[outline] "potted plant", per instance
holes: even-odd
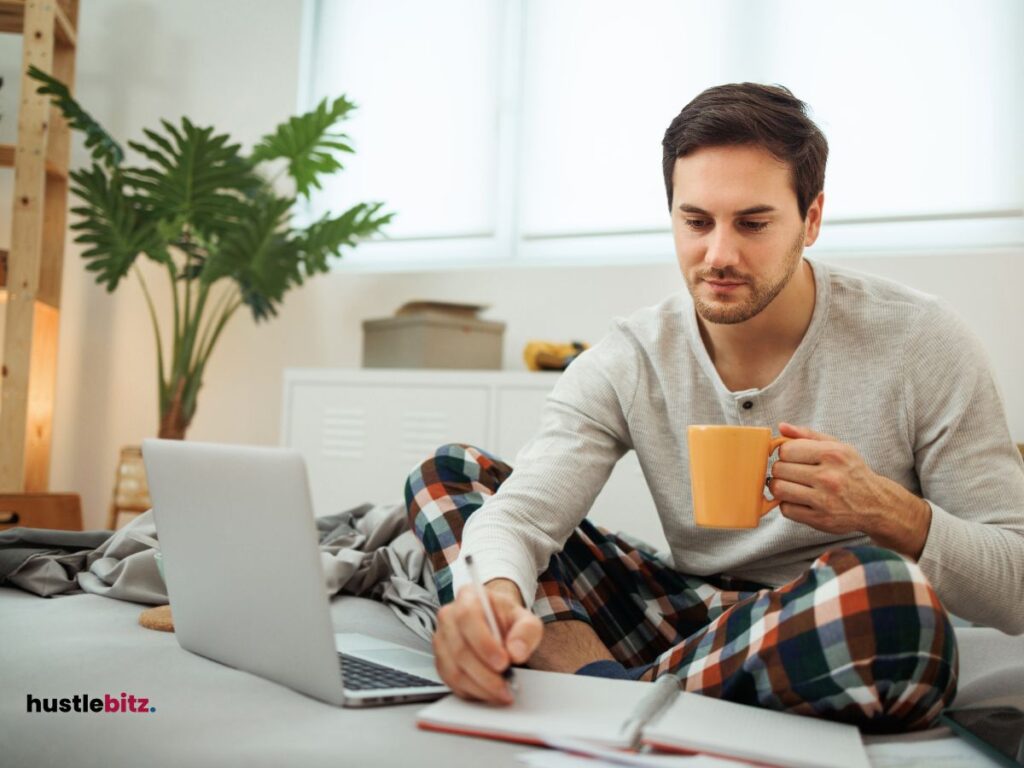
[[[155,129],[143,129],[144,139],[127,143],[139,156],[141,164],[128,164],[122,147],[74,100],[64,84],[33,66],[28,74],[42,83],[37,92],[49,95],[74,130],[83,134],[92,159],[91,167],[70,172],[72,191],[81,204],[71,210],[80,218],[72,225],[95,279],[111,292],[132,272],[145,294],[156,343],[160,438],[183,438],[195,414],[206,365],[227,323],[243,305],[257,322],[273,317],[285,294],[309,276],[329,270],[329,259],[379,231],[395,214],[381,212],[382,202],[359,203],[338,216],[326,215],[306,226],[293,226],[292,220],[298,201],[320,186],[320,177],[342,170],[339,154],[353,151],[337,127],[356,106],[343,96],[331,101],[325,99],[314,110],[281,123],[247,154],[225,134],[195,125],[183,116],[177,126],[165,120]],[[158,263],[166,271],[173,307],[167,346],[149,288],[136,262],[142,255]],[[295,192],[283,195],[274,184],[283,173],[289,176]],[[274,178],[268,178],[268,169],[283,164]]]

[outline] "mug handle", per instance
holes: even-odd
[[[766,498],[762,500],[762,506],[758,517],[762,517],[781,503],[775,499],[768,499]],[[769,458],[781,445],[793,439],[788,437],[780,437],[771,439],[768,454]]]

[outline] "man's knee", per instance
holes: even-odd
[[[825,583],[833,578],[838,579],[848,588],[860,587],[869,596],[878,598],[883,603],[899,599],[933,603],[941,607],[932,587],[917,564],[894,551],[880,547],[865,545],[830,550],[817,559],[812,566],[812,573],[816,572],[819,583]]]
[[[926,727],[955,695],[958,663],[956,640],[949,618],[937,595],[918,565],[890,550],[871,546],[861,546],[834,550],[823,555],[814,565],[819,572],[818,590],[836,600],[835,611],[823,611],[838,618],[845,632],[854,627],[859,636],[845,638],[852,670],[859,670],[869,684],[860,689],[860,696],[871,695],[874,702],[859,701],[864,710],[875,712],[874,724],[880,731],[896,727]],[[834,579],[837,586],[827,586]]]
[[[463,457],[470,446],[456,443],[442,444],[428,457],[417,465],[407,477],[404,487],[404,493],[407,516],[410,527],[421,540],[432,521],[431,516],[427,510],[431,503],[441,496],[446,494],[445,486],[452,479],[452,457]]]
[[[426,546],[432,535],[445,541],[442,546],[450,546],[452,536],[459,541],[463,523],[483,502],[485,497],[493,493],[510,470],[497,459],[480,448],[464,443],[448,443],[440,446],[426,459],[416,466],[406,479],[404,490],[407,518],[411,529]],[[439,542],[430,542],[436,548]]]
[[[427,476],[432,477],[453,472],[464,474],[472,465],[474,457],[482,453],[479,449],[468,444],[458,443],[446,443],[438,447],[426,458],[415,467],[408,477],[407,482]]]
[[[868,611],[872,614],[874,628],[896,637],[901,643],[928,644],[939,636],[953,638],[952,627],[947,613],[919,565],[891,550],[873,546],[859,546],[831,550],[816,561],[812,570],[819,570],[817,588],[821,588],[834,579],[838,581],[838,588],[829,588],[827,593],[836,595],[841,613]],[[946,651],[956,651],[954,641]]]

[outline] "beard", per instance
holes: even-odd
[[[731,268],[717,269],[706,269],[697,274],[692,282],[687,280],[687,286],[693,299],[695,309],[701,318],[708,322],[720,324],[735,324],[744,322],[757,315],[769,305],[790,281],[801,263],[805,234],[802,230],[791,246],[783,265],[782,274],[758,281]],[[708,302],[697,293],[699,283],[708,279],[727,281],[743,281],[748,289],[748,298],[732,302],[718,301]]]

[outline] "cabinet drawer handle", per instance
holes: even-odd
[[[14,511],[0,511],[0,525],[4,525],[17,524],[20,519],[18,512]]]

